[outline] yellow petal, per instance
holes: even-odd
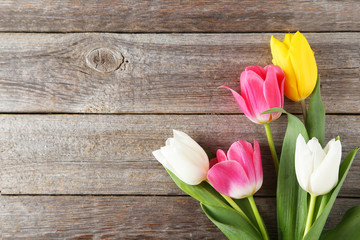
[[[315,59],[314,54],[309,45],[305,37],[298,31],[292,38],[291,44],[289,50],[289,54],[295,74],[296,75],[298,92],[300,99],[304,99],[309,96],[312,92],[316,84],[317,78],[317,68]]]
[[[287,46],[272,36],[270,43],[272,55],[273,57],[273,64],[281,67],[283,70],[285,74],[285,96],[294,101],[299,101],[300,99],[297,88],[297,84],[296,75],[295,75],[289,54]],[[287,39],[291,39],[291,35],[290,37],[287,37]],[[290,40],[285,40],[288,41]]]
[[[288,55],[288,48],[281,42],[273,36],[272,35],[270,43],[271,51],[273,57],[273,61],[272,59],[274,65],[278,65],[280,60],[286,58]]]
[[[284,38],[283,42],[289,50],[291,42],[293,35],[293,34],[286,34]]]

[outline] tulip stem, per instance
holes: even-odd
[[[303,100],[300,100],[302,111],[304,119],[304,123],[306,123],[307,115],[307,111],[306,106],[305,99],[301,99]]]
[[[250,203],[252,209],[256,219],[262,235],[264,240],[268,240],[269,238],[266,230],[265,225],[262,218],[261,219],[261,215],[260,215],[255,202],[253,196],[249,196],[248,199]]]
[[[252,223],[245,213],[243,211],[235,202],[233,199],[225,195],[221,194],[224,199],[241,215],[251,224],[252,224]]]
[[[270,125],[269,123],[266,123],[264,124],[267,137],[273,161],[276,173],[277,174],[278,174],[278,170],[279,166],[278,159],[275,147],[273,140],[272,134],[271,130]]]
[[[303,237],[305,237],[309,230],[310,230],[312,223],[312,222],[314,211],[316,200],[316,196],[315,196],[311,194],[310,203],[307,219],[306,224],[304,235]]]

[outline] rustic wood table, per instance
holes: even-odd
[[[221,232],[206,218],[197,202],[180,191],[150,152],[163,145],[173,128],[187,132],[204,147],[213,152],[218,148],[227,149],[231,143],[239,139],[251,141],[256,137],[261,145],[264,169],[264,184],[255,197],[272,238],[276,237],[275,196],[276,180],[263,126],[253,124],[242,114],[229,92],[216,87],[224,83],[239,91],[239,76],[247,65],[271,65],[270,42],[271,35],[281,39],[288,32],[302,31],[314,50],[322,82],[322,95],[327,112],[326,141],[340,134],[344,154],[360,144],[360,4],[356,1],[298,1],[294,2],[274,1],[164,1],[106,1],[15,0],[0,2],[0,190],[0,219],[2,239],[225,239]],[[360,158],[357,156],[327,222],[326,228],[334,227],[348,208],[360,204]],[[272,124],[276,147],[279,152],[286,125],[286,116],[282,117]],[[286,99],[285,110],[300,115],[300,106]]]

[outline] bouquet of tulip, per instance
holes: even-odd
[[[240,76],[241,94],[224,85],[220,87],[229,89],[243,112],[252,122],[264,125],[277,176],[277,219],[279,239],[338,239],[342,237],[349,239],[359,239],[360,229],[360,206],[353,207],[344,216],[342,220],[336,228],[323,232],[323,227],[355,156],[359,148],[354,149],[341,161],[342,149],[339,136],[330,140],[324,148],[325,130],[325,111],[321,98],[320,85],[314,53],[306,39],[299,31],[294,34],[287,34],[282,42],[272,37],[270,43],[274,64],[265,67],[255,66],[248,66]],[[203,148],[184,132],[174,130],[174,137],[167,140],[165,146],[153,152],[156,159],[163,165],[179,188],[200,202],[202,209],[211,221],[230,239],[269,239],[265,225],[257,208],[253,196],[261,187],[263,180],[262,163],[259,144],[255,139],[253,144],[243,140],[239,140],[231,145],[227,152],[220,149],[216,151],[216,157],[210,160]],[[282,113],[287,114],[288,124],[283,141],[280,160],[278,159],[271,133],[270,122],[279,118]],[[303,110],[304,124],[300,119],[284,110],[284,95],[293,101],[300,102]],[[311,93],[311,98],[307,109],[304,101]]]

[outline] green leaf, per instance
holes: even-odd
[[[320,88],[320,75],[319,75],[316,86],[312,94],[309,105],[307,118],[306,121],[306,128],[310,139],[314,137],[316,137],[319,141],[322,146],[324,146],[325,132],[325,110],[324,106],[322,102]]]
[[[211,186],[206,182],[203,181],[203,182],[198,185],[189,185],[180,180],[177,176],[170,171],[171,170],[166,169],[168,173],[179,188],[192,197],[203,203],[210,205],[227,207],[228,205],[222,196]]]
[[[341,164],[340,166],[339,173],[339,181],[335,188],[327,194],[326,193],[326,197],[329,199],[323,211],[319,217],[317,218],[304,238],[304,240],[319,239],[320,236],[329,214],[338,194],[341,188],[355,156],[359,148],[355,148],[350,152]]]
[[[335,240],[342,239],[351,240],[355,240],[359,239],[360,233],[360,206],[356,206],[348,210],[341,221],[334,229],[330,230],[327,231],[322,234],[320,240]]]
[[[277,190],[277,207],[278,231],[279,239],[301,239],[306,225],[307,209],[307,192],[300,187],[297,181],[295,170],[295,154],[296,140],[299,134],[301,134],[307,142],[308,140],[308,135],[305,126],[298,118],[293,115],[288,113],[281,108],[273,108],[263,113],[281,112],[287,114],[288,118],[288,124],[283,143],[279,167]]]
[[[239,214],[233,209],[229,207],[218,207],[205,204],[201,202],[201,207],[210,220],[231,240],[257,240],[262,239],[262,237],[258,230],[253,227],[246,219]]]

